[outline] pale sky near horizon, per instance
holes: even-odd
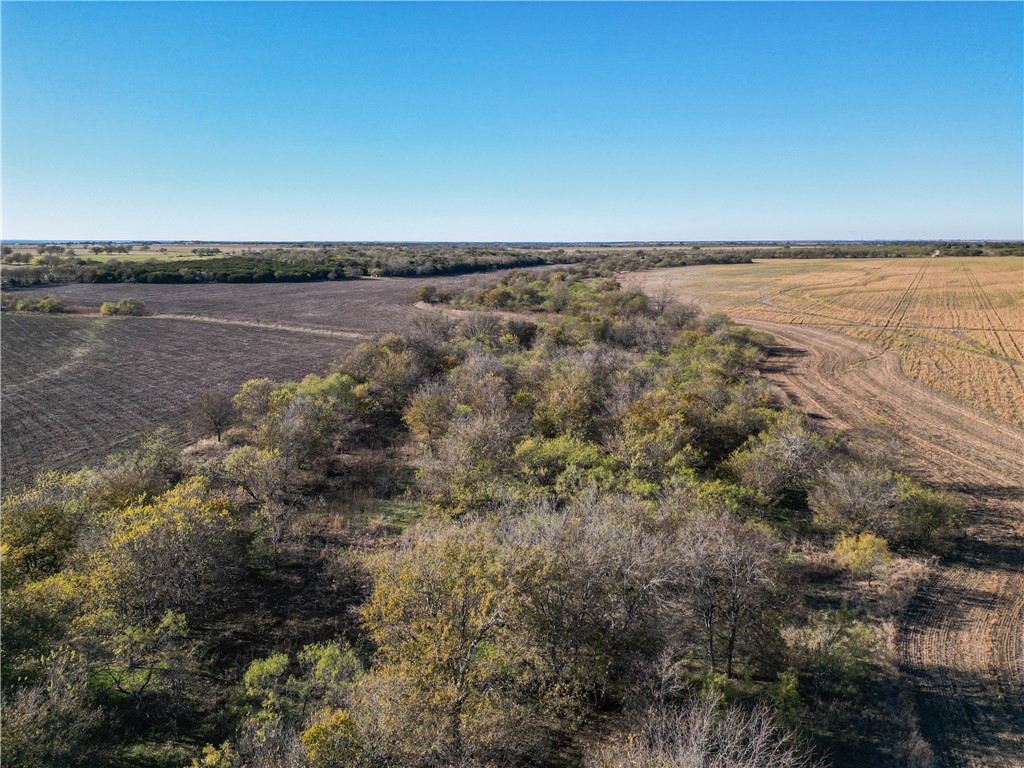
[[[60,3],[2,2],[2,236],[6,239],[380,240],[541,241],[1024,238],[1024,3]]]

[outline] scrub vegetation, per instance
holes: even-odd
[[[618,283],[578,271],[520,276],[458,292],[448,285],[440,311],[415,313],[402,331],[361,344],[321,374],[291,382],[258,377],[193,403],[190,416],[206,436],[182,452],[168,433],[156,431],[141,446],[75,472],[44,471],[3,498],[3,766],[695,766],[928,765],[929,751],[893,674],[886,638],[925,570],[926,558],[954,542],[967,519],[959,496],[924,487],[900,471],[884,437],[854,439],[827,432],[780,405],[760,373],[770,338],[686,305],[620,288]],[[156,323],[144,318],[108,321],[117,325]],[[499,305],[501,314],[465,309]]]

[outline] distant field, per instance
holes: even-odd
[[[255,328],[149,318],[99,319],[68,317],[8,315],[3,318],[2,351],[2,465],[4,482],[17,484],[41,469],[78,467],[114,451],[132,448],[140,435],[166,423],[183,436],[187,436],[186,415],[189,399],[208,386],[236,386],[250,377],[286,378],[321,370],[355,343],[350,340]]]
[[[5,485],[22,483],[42,468],[77,468],[135,444],[141,435],[165,423],[187,438],[185,415],[189,401],[207,386],[235,387],[252,377],[292,380],[323,369],[361,341],[391,330],[400,330],[415,313],[415,293],[423,284],[462,285],[493,276],[473,275],[440,279],[397,278],[303,284],[294,283],[177,285],[83,284],[38,287],[16,291],[18,295],[59,294],[72,304],[97,309],[104,302],[129,297],[141,299],[157,317],[102,319],[93,317],[4,314],[2,322],[2,474]]]
[[[163,262],[199,258],[188,249],[184,249],[171,247],[165,252],[161,252],[157,249],[146,251],[134,250],[127,254],[109,254],[105,253],[95,254],[87,250],[76,249],[76,257],[100,263],[115,260],[122,262],[137,262],[154,261]],[[223,253],[206,256],[202,258],[220,258],[233,254],[225,250]]]
[[[650,292],[665,287],[736,317],[781,323],[814,325],[873,342],[898,354],[906,374],[944,393],[1018,424],[1024,424],[1024,260],[1017,258],[910,258],[904,259],[812,260],[772,260],[738,265],[702,266],[635,274],[630,280],[644,283]]]

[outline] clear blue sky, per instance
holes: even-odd
[[[311,3],[4,3],[2,7],[3,237],[43,239],[622,240],[733,239],[1020,238],[1024,236],[1024,7],[1021,3],[347,4]]]

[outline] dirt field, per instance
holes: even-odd
[[[352,340],[274,330],[152,318],[97,319],[87,318],[9,315],[3,318],[2,413],[2,468],[5,487],[27,480],[37,469],[77,467],[134,444],[140,435],[164,423],[187,435],[186,412],[190,399],[208,386],[235,386],[256,375],[282,379],[320,370],[354,344]]]
[[[154,317],[107,319],[79,316],[36,316],[4,314],[2,322],[2,453],[2,477],[5,488],[21,484],[42,468],[78,468],[136,443],[141,435],[165,423],[185,434],[184,414],[190,400],[207,386],[235,387],[250,377],[293,379],[322,370],[354,345],[389,330],[400,330],[415,311],[415,293],[423,284],[462,284],[494,276],[472,275],[440,279],[371,279],[345,282],[187,285],[85,284],[35,287],[18,293],[59,294],[72,304],[97,309],[101,303],[131,296],[143,300]]]
[[[706,266],[657,271],[648,286],[668,286],[736,318],[823,327],[879,345],[896,353],[905,373],[939,391],[1024,426],[1024,260],[1017,258],[946,259],[909,259],[807,260],[774,260],[745,265]]]
[[[789,401],[840,429],[887,425],[901,436],[912,471],[924,480],[968,494],[975,517],[969,535],[958,553],[942,560],[926,588],[915,599],[898,633],[895,650],[917,698],[922,728],[943,766],[1024,766],[1024,506],[1024,430],[938,394],[902,374],[902,356],[858,339],[805,323],[777,323],[736,314],[741,321],[773,334],[780,344],[768,373]],[[628,277],[629,282],[656,290],[665,283],[664,273],[642,273]],[[667,282],[675,290],[684,290],[678,277]],[[912,302],[905,297],[896,306],[905,308]]]

